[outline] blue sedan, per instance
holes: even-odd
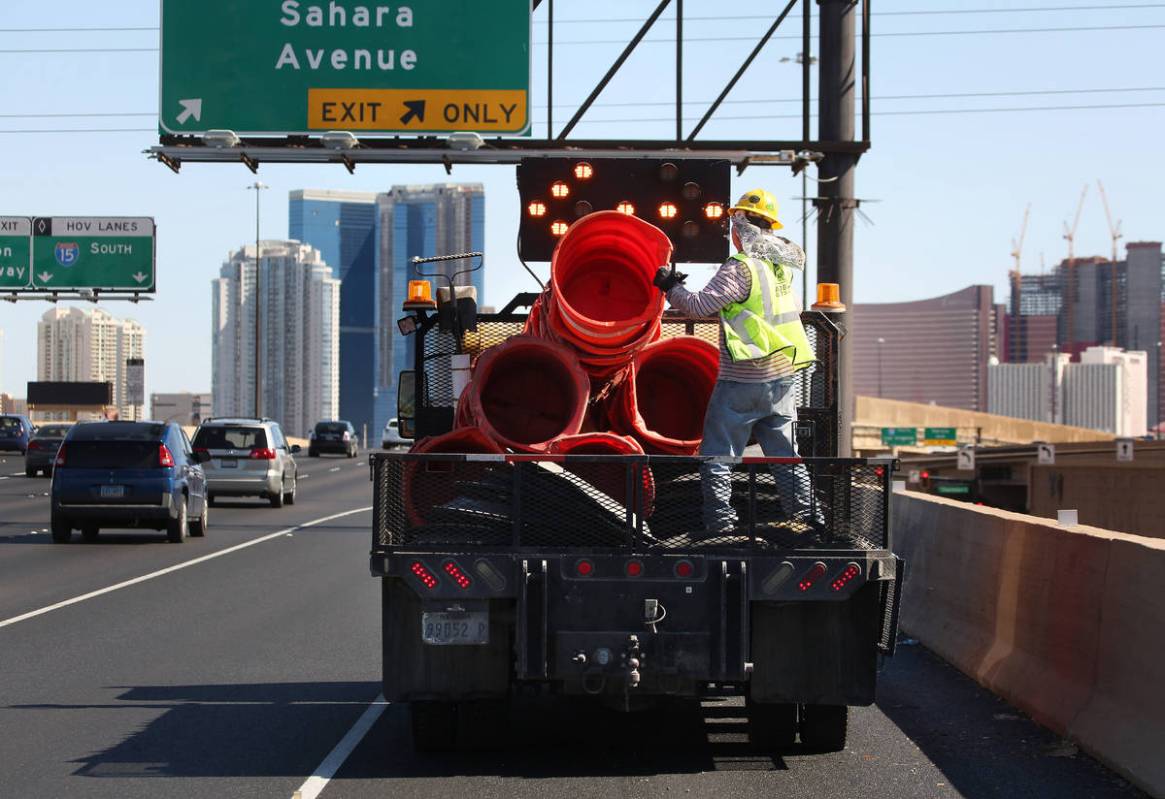
[[[17,451],[23,454],[27,451],[29,441],[34,432],[35,428],[27,417],[22,415],[0,415],[0,451]]]

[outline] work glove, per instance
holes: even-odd
[[[662,266],[658,268],[652,283],[666,294],[669,291],[675,286],[684,282],[688,278],[686,274],[675,271],[669,266]]]

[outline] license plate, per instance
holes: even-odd
[[[465,612],[422,612],[422,641],[430,645],[483,645],[489,642],[488,611],[469,611]]]
[[[238,465],[237,460],[231,459],[222,459],[220,462],[220,466],[223,468],[237,468]]]
[[[125,495],[125,487],[120,485],[104,485],[100,487],[100,496],[103,498],[123,498]]]

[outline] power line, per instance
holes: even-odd
[[[873,11],[872,16],[881,17],[1022,13],[1074,12],[1085,11],[1134,10],[1165,8],[1165,3],[1141,3],[1136,4],[1058,6],[1003,8],[942,9],[927,9],[892,11]],[[100,26],[92,27],[0,28],[0,33],[135,32],[158,32],[159,26]],[[610,18],[606,19],[558,19],[555,24],[587,24],[642,23],[642,18]],[[733,21],[757,19],[771,19],[771,15],[746,15],[737,17],[711,16],[697,16],[684,16],[685,21]]]
[[[995,29],[888,32],[871,32],[870,37],[906,37],[984,35],[1047,33],[1112,31],[1125,30],[1145,30],[1165,28],[1165,24],[1147,24],[1141,25],[1091,26]],[[756,36],[713,36],[709,37],[684,37],[684,43],[707,42],[730,42],[743,41],[756,42]],[[627,44],[625,39],[595,39],[593,40],[556,40],[555,46],[577,45],[614,44]],[[675,44],[675,38],[644,38],[642,44]],[[773,35],[770,40],[801,40],[801,35]],[[546,45],[545,41],[534,41],[535,45]]]
[[[1158,92],[1165,91],[1165,86],[1155,87],[1088,88],[1068,89],[1005,91],[985,91],[950,93],[934,93],[873,96],[872,101],[918,100],[925,99],[962,99],[973,98],[1051,96],[1081,94],[1124,93]],[[157,110],[138,112],[65,112],[0,114],[0,119],[99,118],[142,117],[157,117]],[[660,101],[626,102],[596,102],[593,107],[624,107],[673,106],[673,101]],[[753,105],[771,103],[800,103],[801,98],[757,98],[755,99],[725,100],[723,104]],[[704,107],[710,100],[691,100],[683,104]],[[561,104],[555,108],[574,108],[576,104]],[[536,110],[545,109],[543,105],[535,105]]]
[[[910,116],[1016,112],[1116,109],[1165,107],[1165,102],[1150,103],[1104,104],[1053,106],[1024,106],[989,108],[949,109],[922,109],[879,111],[871,112],[873,116]],[[737,121],[779,119],[802,119],[802,114],[751,115],[715,117],[710,121]],[[674,122],[674,117],[655,117],[651,118],[593,119],[582,121],[597,124]],[[687,117],[683,121],[694,121],[699,117]],[[816,117],[815,113],[810,117]]]
[[[876,116],[913,116],[1021,112],[1129,109],[1165,107],[1165,102],[1153,103],[1099,104],[1083,105],[1008,107],[968,109],[919,109],[872,112]],[[0,134],[44,134],[103,133],[158,133],[156,128],[100,128],[96,129],[16,129],[0,130]],[[581,123],[600,124],[674,122],[674,117],[585,120]],[[719,117],[712,121],[735,121],[777,119],[801,119],[801,114],[765,115]]]
[[[1165,24],[1143,24],[1135,25],[1056,27],[1032,28],[891,32],[872,32],[871,37],[909,37],[1017,34],[1148,30],[1165,28]],[[0,54],[53,54],[159,52],[160,47],[146,48],[50,48],[0,49]],[[755,36],[714,36],[685,38],[684,43],[755,41]],[[555,46],[628,44],[624,39],[557,41]],[[644,38],[642,44],[674,44],[676,39],[662,38]],[[801,40],[799,35],[774,36],[772,40]],[[534,45],[545,45],[545,42],[535,41]]]

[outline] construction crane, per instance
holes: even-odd
[[[1025,209],[1018,237],[1012,239],[1011,255],[1014,261],[1013,268],[1010,273],[1011,285],[1011,326],[1017,337],[1022,336],[1021,329],[1022,286],[1021,277],[1021,261],[1022,251],[1027,229],[1030,211],[1030,202]]]
[[[1098,177],[1097,184],[1105,213],[1111,241],[1110,277],[1111,283],[1111,345],[1114,347],[1118,346],[1118,327],[1119,313],[1118,278],[1117,271],[1118,242],[1123,236],[1121,229],[1121,219],[1114,224],[1103,184]]]
[[[1089,186],[1085,184],[1080,195],[1073,220],[1071,226],[1065,221],[1063,225],[1064,230],[1063,237],[1068,242],[1068,255],[1064,274],[1063,293],[1066,314],[1064,351],[1071,355],[1074,350],[1075,283],[1076,277],[1074,269],[1075,265],[1074,240],[1080,219],[1083,205]]]

